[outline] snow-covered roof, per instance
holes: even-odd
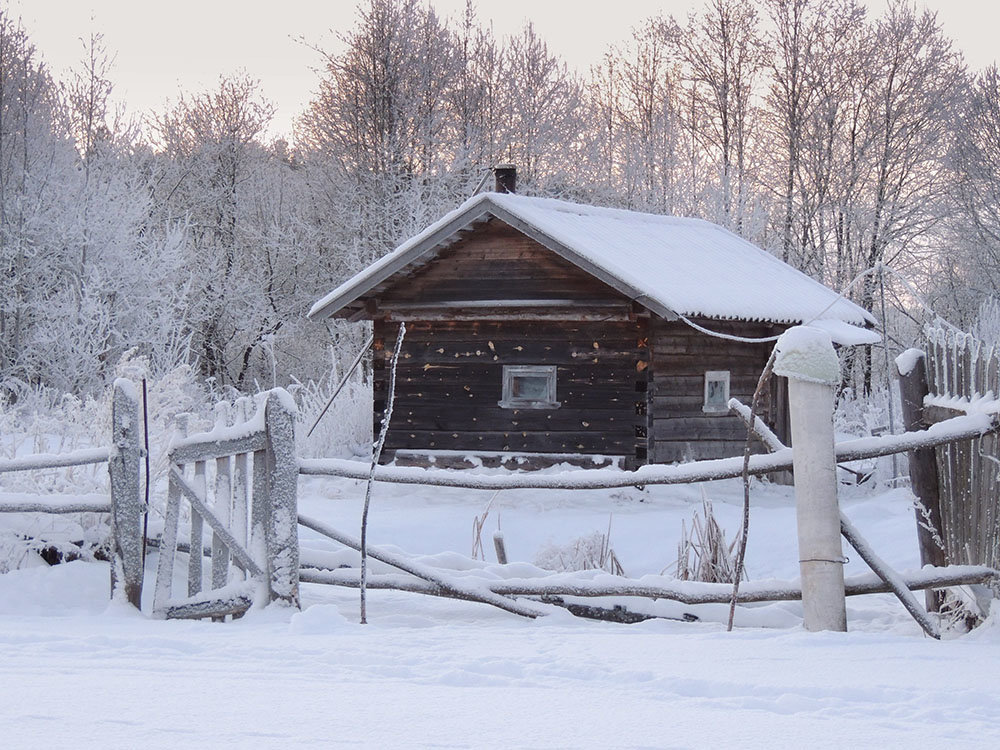
[[[475,196],[318,301],[309,312],[310,319],[331,316],[413,262],[456,240],[458,233],[493,216],[500,219],[657,314],[670,319],[679,315],[783,323],[799,323],[822,319],[863,326],[876,322],[868,312],[768,253],[722,227],[703,220],[648,214],[511,194],[485,193]]]

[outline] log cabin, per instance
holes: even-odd
[[[480,463],[533,468],[565,460],[582,465],[616,464],[623,467],[741,455],[747,430],[726,404],[732,396],[749,403],[773,345],[768,339],[804,321],[827,330],[836,344],[877,342],[871,314],[737,235],[706,221],[605,208],[514,194],[514,168],[496,169],[496,190],[476,195],[317,302],[308,315],[314,320],[330,317],[373,323],[373,424],[377,435],[386,405],[390,361],[401,321],[406,327],[397,373],[394,408],[382,458],[402,463],[459,466]],[[781,438],[788,440],[783,379],[773,378],[761,409],[761,416]]]

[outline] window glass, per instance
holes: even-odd
[[[703,411],[710,412],[728,412],[730,376],[729,371],[707,371],[705,374],[704,397]]]
[[[521,374],[514,374],[512,378],[511,396],[516,399],[541,400],[548,400],[548,377],[535,375]]]
[[[502,408],[531,409],[559,408],[560,404],[556,399],[556,380],[557,368],[553,365],[504,365],[503,370],[502,398],[498,403]]]

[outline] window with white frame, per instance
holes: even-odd
[[[502,408],[519,409],[551,409],[560,407],[560,402],[556,401],[556,366],[526,365],[504,365],[503,370],[502,398],[498,403]]]
[[[713,413],[723,413],[729,411],[728,402],[730,398],[730,371],[705,371],[703,411]]]

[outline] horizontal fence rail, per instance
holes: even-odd
[[[110,500],[105,502],[68,496],[53,496],[49,502],[13,500],[0,501],[0,513],[37,513],[60,514],[89,512],[110,513],[112,533],[111,589],[112,598],[121,597],[140,609],[143,577],[143,520],[147,507],[140,488],[140,463],[144,450],[140,441],[139,398],[137,389],[131,381],[119,379],[114,382],[112,394],[112,423],[111,448],[90,448],[59,454],[39,454],[13,459],[0,459],[0,473],[46,470],[107,463],[109,472]]]
[[[740,457],[707,460],[671,465],[648,464],[633,471],[614,469],[596,469],[535,476],[515,474],[491,475],[412,467],[376,467],[374,478],[378,481],[405,484],[420,484],[482,490],[527,489],[601,489],[622,488],[640,485],[666,485],[734,478],[742,475],[744,459]],[[995,416],[970,414],[957,416],[921,431],[844,441],[835,445],[836,461],[842,462],[895,454],[991,434],[1000,429],[1000,420]],[[299,459],[298,471],[305,475],[367,479],[371,467],[358,461],[340,459]],[[791,468],[794,448],[785,448],[770,454],[751,455],[749,466],[750,475],[760,475]]]
[[[60,497],[47,502],[33,501],[6,501],[0,500],[0,513],[37,513],[60,514],[85,513],[111,513],[111,502],[107,500],[94,500]]]
[[[0,474],[12,472],[18,472],[62,468],[97,464],[107,462],[109,458],[110,452],[107,448],[92,448],[57,454],[39,454],[13,459],[0,459]]]

